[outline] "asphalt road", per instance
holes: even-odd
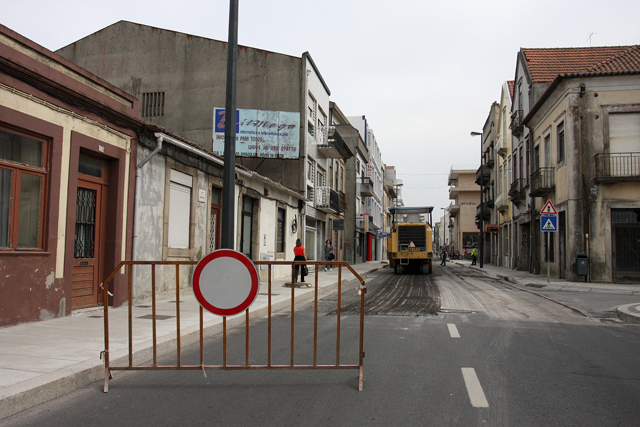
[[[365,333],[364,391],[358,392],[358,371],[344,370],[208,371],[206,376],[196,371],[116,372],[108,394],[103,394],[100,382],[1,421],[0,426],[101,426],[124,425],[157,426],[207,425],[212,426],[536,426],[637,426],[640,415],[640,326],[617,323],[606,316],[588,315],[606,312],[608,301],[578,300],[570,302],[592,311],[586,311],[532,290],[521,290],[469,268],[435,266],[431,276],[395,276],[387,268],[367,278]],[[318,322],[318,363],[334,363],[336,355],[337,294],[320,301],[316,318],[313,304],[296,307],[294,314],[296,363],[309,363],[313,357],[313,323]],[[342,362],[357,361],[359,317],[353,307],[359,297],[352,287],[342,293],[340,356]],[[288,363],[291,351],[291,313],[285,310],[273,317],[273,363]],[[266,354],[266,321],[254,323],[250,332],[250,360],[259,364]],[[229,333],[229,363],[244,363],[245,332],[242,327]],[[221,336],[207,340],[206,356],[220,363]],[[183,364],[198,360],[198,346],[184,351]]]

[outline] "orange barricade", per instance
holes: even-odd
[[[267,359],[266,364],[250,364],[249,359],[249,344],[250,306],[245,312],[245,327],[246,331],[245,364],[227,364],[227,317],[222,318],[223,347],[222,352],[222,365],[206,364],[204,358],[204,309],[199,306],[200,328],[199,326],[200,364],[182,364],[181,358],[180,293],[180,266],[195,266],[198,261],[122,261],[105,281],[105,285],[125,266],[128,277],[128,364],[124,366],[115,366],[110,363],[109,342],[109,327],[108,286],[103,286],[104,296],[104,336],[105,350],[101,353],[105,366],[104,392],[108,392],[112,371],[121,370],[204,370],[248,370],[271,369],[359,369],[359,390],[363,391],[363,360],[364,306],[366,289],[364,281],[348,263],[336,261],[324,262],[260,261],[254,261],[255,266],[267,266],[268,270]],[[290,265],[292,269],[292,282],[294,275],[294,265],[304,265],[315,266],[314,297],[313,364],[296,364],[294,356],[295,302],[295,287],[291,285],[290,318],[290,362],[284,365],[272,364],[272,265]],[[158,355],[156,283],[156,269],[158,265],[175,265],[176,287],[176,365],[158,365]],[[152,354],[151,365],[134,365],[132,282],[133,266],[151,266],[151,288]],[[337,301],[336,355],[334,364],[318,364],[318,307],[319,295],[318,272],[319,266],[330,264],[338,268]],[[340,358],[342,271],[346,267],[360,283],[358,290],[360,295],[359,332],[359,352],[357,364],[341,364]]]

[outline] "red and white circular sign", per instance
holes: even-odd
[[[222,316],[230,316],[240,313],[248,308],[254,301],[257,296],[259,288],[259,279],[257,269],[248,257],[237,251],[226,249],[221,249],[213,252],[203,258],[197,265],[193,275],[192,284],[195,297],[203,307],[212,313]]]

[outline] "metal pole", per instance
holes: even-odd
[[[546,259],[547,257],[547,277],[547,282],[549,285],[550,269],[550,259],[549,255],[550,249],[549,244],[550,246],[550,232],[546,232],[547,236],[547,251],[546,249],[547,254]]]
[[[236,100],[238,41],[238,0],[230,0],[227,70],[226,98],[225,109],[225,147],[224,154],[223,187],[221,229],[221,248],[234,249],[234,221],[235,211],[234,207],[235,191],[235,159],[236,119]]]

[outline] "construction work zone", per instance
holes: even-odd
[[[180,275],[189,275],[198,261],[122,261],[105,281],[104,292],[104,350],[100,353],[104,363],[104,393],[109,391],[109,380],[113,378],[113,371],[158,370],[201,370],[206,377],[206,370],[272,370],[317,369],[358,370],[358,390],[363,391],[364,327],[364,306],[366,289],[364,281],[348,263],[335,261],[328,262],[254,261],[254,265],[267,269],[267,287],[257,297],[267,299],[266,322],[264,312],[251,311],[251,306],[244,313],[222,318],[222,335],[221,346],[212,345],[212,336],[220,332],[206,327],[215,315],[199,307],[199,325],[192,325],[188,328],[181,324],[181,298]],[[312,284],[314,311],[312,327],[296,321],[296,293],[301,291],[295,285],[285,290],[290,293],[290,304],[286,310],[275,313],[272,300],[275,296],[272,287],[272,268],[276,265],[291,265],[293,283],[295,266],[307,265],[314,279]],[[122,269],[128,278],[128,319],[126,326],[120,322],[116,325],[109,324],[108,284]],[[337,304],[335,315],[329,322],[327,316],[318,315],[318,306],[322,291],[318,279],[318,267],[330,264],[337,268]],[[355,327],[344,328],[341,310],[344,273],[351,273],[359,285],[353,291],[358,292],[360,299],[359,324]],[[169,269],[175,276],[175,315],[158,314],[157,287],[157,269],[162,269],[162,275]],[[128,329],[128,356],[125,363],[117,365],[110,361],[110,330],[115,327]],[[138,269],[149,268],[149,285],[151,289],[151,302],[143,305],[133,305],[133,266]],[[175,346],[173,358],[168,357],[164,342],[158,342],[158,322],[167,322],[175,316]],[[238,351],[230,352],[231,339],[235,345],[242,334],[237,333],[231,334],[228,319],[238,325],[239,318],[244,318],[244,354],[240,361]],[[283,354],[282,348],[273,351],[273,336],[280,337],[288,333],[290,337],[288,354]],[[199,360],[183,360],[184,349],[199,341]],[[134,344],[150,340],[152,344],[147,351],[139,352]],[[358,348],[347,355],[341,355],[341,349],[347,339],[351,348]],[[333,338],[326,340],[328,324],[335,325]]]

